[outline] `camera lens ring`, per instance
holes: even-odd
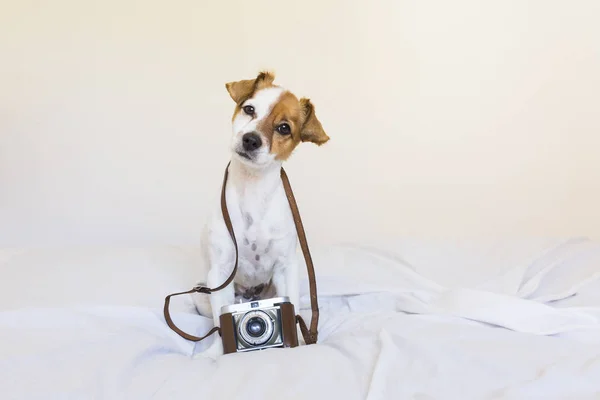
[[[238,326],[238,333],[244,341],[253,346],[259,346],[268,342],[272,337],[274,330],[274,323],[271,317],[263,311],[255,310],[247,313],[243,316]],[[260,319],[264,325],[264,331],[258,336],[251,335],[248,331],[248,325],[250,320]]]

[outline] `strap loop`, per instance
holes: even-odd
[[[211,294],[213,290],[209,288],[204,286],[198,285],[199,286],[195,286],[192,290],[194,292],[207,294]]]
[[[305,342],[307,345],[311,344],[315,344],[317,341],[317,332],[315,331],[313,335],[313,333],[309,331],[305,322],[301,316],[297,314],[296,319],[296,320],[299,325],[301,332]]]
[[[195,288],[188,291],[176,293],[168,295],[165,299],[164,308],[163,312],[168,326],[179,335],[185,339],[197,342],[202,340],[209,336],[218,331],[220,335],[220,328],[216,327],[212,328],[208,333],[201,337],[194,336],[187,333],[182,330],[175,325],[170,315],[169,310],[170,301],[171,297],[186,294],[192,293],[196,292]]]

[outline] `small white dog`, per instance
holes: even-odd
[[[299,309],[298,264],[296,251],[298,239],[290,207],[281,181],[280,172],[282,162],[287,159],[300,142],[310,142],[320,145],[330,140],[315,114],[314,105],[306,98],[299,99],[286,89],[273,84],[274,74],[262,72],[254,79],[227,83],[226,88],[236,104],[232,119],[233,131],[231,146],[232,155],[226,189],[226,201],[238,245],[238,269],[233,282],[225,288],[209,295],[197,293],[193,294],[196,307],[200,314],[213,317],[215,326],[219,326],[220,307],[238,302],[282,296],[288,296],[298,313]],[[199,284],[212,288],[219,286],[229,277],[235,263],[235,248],[225,224],[219,203],[205,227],[202,238],[203,255],[208,269],[207,276],[199,280]],[[223,354],[221,339],[216,337],[211,347],[201,355],[214,358]]]

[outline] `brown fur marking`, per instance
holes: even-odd
[[[227,90],[236,105],[232,118],[232,121],[240,111],[243,103],[250,98],[258,91],[262,89],[274,86],[273,82],[275,78],[273,74],[265,71],[258,74],[256,78],[247,80],[242,80],[233,82],[229,82],[225,84]]]

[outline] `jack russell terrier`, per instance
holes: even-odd
[[[236,104],[232,119],[231,161],[229,167],[229,176],[225,192],[228,209],[239,247],[238,269],[232,284],[209,295],[193,293],[196,310],[202,315],[213,318],[215,326],[219,326],[220,307],[238,302],[270,298],[278,296],[287,296],[299,312],[298,262],[296,249],[298,240],[293,218],[280,176],[281,165],[301,142],[311,142],[318,145],[326,143],[329,139],[317,117],[312,103],[306,98],[298,98],[288,90],[273,84],[274,74],[263,72],[253,79],[227,83],[225,87]],[[234,244],[224,222],[220,207],[216,207],[203,232],[201,244],[208,274],[197,283],[210,287],[217,287],[227,280],[234,266],[235,254]],[[215,337],[212,346],[200,355],[215,358],[223,354],[222,341]]]

